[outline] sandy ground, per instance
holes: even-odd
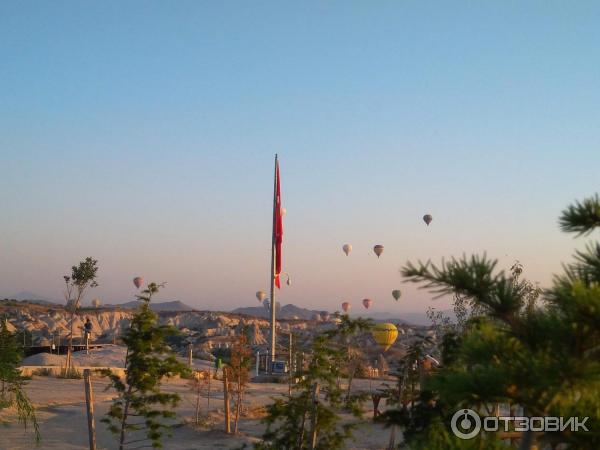
[[[83,380],[73,380],[35,376],[27,385],[27,391],[36,407],[42,436],[41,449],[70,450],[88,448],[87,424]],[[168,450],[199,449],[228,449],[241,448],[245,443],[249,449],[265,429],[256,413],[241,420],[237,437],[223,433],[223,406],[222,383],[213,380],[211,387],[210,411],[207,407],[207,398],[203,395],[201,405],[201,414],[206,419],[208,410],[213,426],[198,428],[193,423],[195,412],[195,397],[186,380],[170,380],[165,385],[166,390],[179,393],[183,399],[177,410],[179,416],[171,437],[164,440],[164,448]],[[106,391],[107,383],[103,378],[93,378],[98,449],[117,449],[117,441],[98,420],[107,412],[114,391]],[[6,424],[0,428],[0,450],[27,450],[36,448],[32,433],[24,431],[10,412],[0,413],[0,421],[10,421],[10,425]],[[357,439],[347,445],[347,449],[384,449],[390,436],[388,431],[370,421],[370,401],[365,407],[365,419],[355,434]],[[245,405],[249,411],[257,411],[274,397],[287,394],[287,384],[250,383]],[[356,380],[356,389],[369,389],[369,380]]]

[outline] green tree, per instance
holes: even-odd
[[[406,278],[437,294],[459,296],[471,310],[478,311],[466,321],[462,330],[444,337],[442,348],[442,365],[425,383],[421,400],[415,407],[422,418],[420,426],[408,427],[405,437],[412,449],[446,449],[495,448],[501,444],[493,433],[482,434],[470,441],[460,441],[453,436],[449,429],[450,418],[456,410],[468,407],[488,416],[491,405],[499,403],[522,406],[525,416],[589,417],[588,432],[573,433],[569,432],[523,433],[520,445],[521,450],[536,446],[564,444],[581,450],[600,449],[600,244],[595,243],[576,253],[574,262],[565,266],[564,273],[555,277],[552,287],[543,293],[542,303],[538,302],[540,289],[521,278],[522,268],[518,264],[508,273],[496,270],[497,262],[484,256],[453,258],[437,266],[430,263],[408,264],[401,271]],[[585,235],[600,225],[600,200],[595,196],[569,207],[562,213],[559,222],[564,231]],[[402,423],[397,414],[396,422],[390,413],[387,424]]]
[[[40,442],[40,437],[39,428],[36,417],[35,410],[24,390],[24,385],[25,381],[17,367],[21,359],[21,350],[14,334],[9,331],[6,320],[2,320],[0,327],[0,410],[13,406],[16,410],[18,419],[26,429],[29,424],[33,426],[36,442]]]
[[[359,331],[367,331],[372,323],[361,319],[352,320],[343,314],[341,324],[337,329],[328,331],[316,337],[312,345],[310,359],[307,370],[297,373],[301,380],[294,386],[292,396],[284,399],[277,399],[267,407],[267,417],[263,420],[267,425],[267,429],[263,436],[263,441],[254,447],[261,450],[270,449],[295,449],[300,450],[314,448],[324,450],[335,450],[344,448],[344,442],[351,437],[355,424],[351,423],[341,425],[339,414],[343,411],[348,411],[357,418],[361,416],[359,406],[364,396],[354,395],[346,396],[344,391],[337,382],[348,359],[346,344],[348,336]],[[313,436],[316,443],[313,447]]]
[[[69,349],[66,366],[66,374],[71,370],[71,363],[70,354],[72,351],[74,317],[76,310],[81,307],[81,302],[84,298],[87,291],[90,289],[99,286],[96,280],[97,276],[98,266],[97,265],[98,261],[90,257],[88,257],[76,266],[72,266],[71,275],[62,276],[65,282],[65,289],[64,293],[66,302],[66,307],[70,314],[70,326]]]
[[[122,338],[127,347],[126,374],[124,379],[107,369],[101,372],[110,379],[110,386],[116,390],[118,395],[114,400],[106,416],[101,421],[107,424],[110,431],[119,437],[119,450],[123,450],[134,444],[138,448],[146,443],[154,448],[162,448],[163,436],[169,427],[163,420],[176,418],[176,414],[172,411],[180,403],[180,395],[173,393],[166,393],[161,390],[162,378],[178,375],[187,376],[189,368],[177,361],[175,354],[166,343],[164,339],[177,333],[176,329],[170,326],[159,325],[157,316],[150,308],[151,297],[159,291],[161,286],[151,282],[143,292],[137,296],[140,305],[131,320],[130,327]]]

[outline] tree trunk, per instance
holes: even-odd
[[[306,415],[307,411],[305,410],[303,414],[302,421],[299,438],[298,439],[298,443],[297,450],[302,450],[303,446],[304,437],[305,431],[306,419]]]
[[[241,366],[238,369],[238,374],[236,394],[236,408],[234,420],[234,434],[237,434],[238,430],[238,424],[241,408],[242,395]]]
[[[352,369],[349,373],[348,381],[348,385],[346,395],[346,401],[350,398],[353,379],[357,369],[356,364],[352,364]]]
[[[69,342],[68,347],[68,352],[66,364],[66,372],[69,373],[71,368],[71,361],[70,354],[72,353],[73,337],[73,331],[74,313],[75,312],[71,311],[70,332]]]
[[[318,414],[318,410],[319,386],[318,382],[314,384],[313,391],[312,401],[313,403],[312,407],[311,422],[311,449],[315,449],[317,444],[317,436]]]
[[[129,386],[127,391],[125,404],[123,412],[123,415],[121,423],[121,429],[119,445],[119,450],[124,450],[125,436],[126,432],[125,428],[128,415],[128,411],[130,402],[129,400],[131,393],[132,388],[133,387]]]

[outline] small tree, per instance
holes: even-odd
[[[250,380],[250,370],[252,363],[252,349],[248,341],[247,330],[243,329],[237,337],[231,349],[231,357],[229,367],[229,374],[231,382],[235,384],[234,392],[235,398],[234,434],[237,434],[239,418],[242,410],[242,404],[247,385]]]
[[[123,342],[127,345],[126,374],[124,379],[108,369],[102,371],[103,375],[109,377],[111,386],[118,394],[102,422],[106,423],[110,431],[119,437],[119,450],[122,450],[135,443],[139,447],[141,443],[148,442],[154,448],[162,448],[162,439],[167,426],[162,419],[173,419],[176,415],[173,409],[179,404],[180,398],[179,394],[166,393],[161,390],[162,378],[177,375],[187,376],[189,368],[177,361],[175,354],[165,342],[166,338],[177,333],[172,326],[159,325],[157,316],[150,308],[151,297],[157,293],[162,285],[150,283],[144,291],[136,297],[142,302],[131,320],[131,325],[123,337]]]
[[[316,337],[312,346],[311,358],[307,370],[298,374],[301,380],[294,386],[293,395],[284,399],[276,399],[273,404],[267,406],[267,417],[263,420],[267,425],[267,429],[263,436],[263,441],[254,446],[259,450],[274,449],[308,449],[335,450],[344,448],[344,442],[351,437],[355,424],[351,423],[340,425],[340,414],[342,410],[348,411],[357,418],[361,416],[360,403],[365,397],[355,395],[345,396],[344,390],[336,383],[348,358],[346,340],[349,335],[359,330],[365,331],[369,329],[371,323],[362,319],[352,320],[345,316],[341,316],[342,322],[338,328]]]
[[[98,268],[97,260],[88,257],[76,266],[72,266],[71,275],[62,276],[65,282],[65,289],[64,294],[66,302],[66,307],[70,314],[70,326],[69,349],[69,353],[66,364],[66,371],[69,372],[71,368],[71,364],[70,353],[72,352],[73,336],[74,317],[76,310],[80,308],[81,302],[85,296],[86,292],[90,289],[99,286],[96,280]]]
[[[196,396],[195,413],[195,422],[196,426],[200,426],[200,419],[201,405],[200,407],[202,392],[204,390],[208,391],[207,386],[210,375],[210,371],[201,371],[195,370],[191,379],[188,383],[192,392]],[[207,410],[208,413],[208,407]]]
[[[24,390],[24,379],[21,375],[17,367],[21,359],[21,350],[14,335],[8,329],[6,320],[2,320],[0,328],[0,410],[9,407],[15,407],[19,422],[23,423],[26,429],[29,423],[33,426],[36,442],[39,443],[40,439],[39,429],[34,408]]]

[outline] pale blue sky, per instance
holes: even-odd
[[[72,264],[89,255],[100,259],[100,286],[94,294],[106,302],[128,300],[133,295],[132,276],[169,283],[162,298],[179,299],[198,307],[223,309],[257,304],[253,293],[268,286],[272,160],[274,152],[281,154],[283,199],[287,208],[284,268],[292,274],[293,286],[282,291],[282,302],[333,310],[348,299],[358,311],[361,298],[373,297],[376,310],[416,311],[431,305],[428,295],[402,283],[397,270],[407,261],[486,251],[507,266],[516,258],[525,263],[527,276],[545,286],[571,253],[575,242],[558,231],[555,218],[567,203],[600,190],[600,6],[595,2],[150,2],[1,2],[0,12],[0,296],[27,290],[59,298],[62,276]],[[379,262],[370,250],[377,242],[387,246]],[[399,286],[405,293],[399,305],[392,301],[390,291]],[[340,250],[349,241],[356,249],[349,259]],[[420,219],[427,212],[435,217],[428,229]]]

